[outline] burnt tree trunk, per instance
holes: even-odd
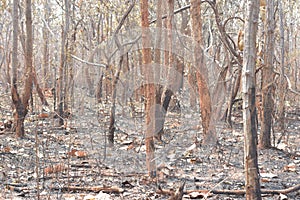
[[[244,55],[242,75],[242,86],[243,108],[244,141],[244,151],[245,173],[246,181],[245,179],[246,199],[253,200],[257,200],[261,199],[261,193],[260,186],[258,165],[257,150],[257,137],[256,104],[256,96],[255,92],[256,88],[255,74],[256,66],[256,39],[258,26],[259,4],[259,0],[248,0],[247,10],[244,35]]]
[[[134,2],[131,2],[131,3],[126,12],[123,16],[114,34],[114,38],[117,46],[120,52],[120,58],[119,62],[118,67],[116,70],[116,72],[113,78],[112,87],[112,104],[110,112],[109,132],[108,137],[110,144],[113,144],[114,140],[115,124],[115,117],[116,101],[117,89],[117,85],[121,71],[124,58],[125,55],[124,48],[122,47],[118,38],[118,34],[125,21],[129,14],[132,10],[134,6]]]

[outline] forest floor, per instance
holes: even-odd
[[[116,117],[116,132],[114,145],[109,145],[106,140],[105,130],[107,129],[108,113],[105,108],[98,108],[99,112],[87,106],[82,110],[78,109],[72,114],[64,128],[57,127],[57,119],[51,118],[42,119],[37,114],[30,114],[26,120],[26,135],[24,139],[17,139],[8,129],[4,129],[4,121],[12,118],[9,107],[5,106],[2,100],[1,105],[0,160],[0,199],[37,199],[37,195],[42,199],[64,199],[68,200],[79,199],[169,199],[165,191],[175,190],[185,182],[183,199],[245,199],[244,195],[215,194],[214,191],[221,190],[244,190],[244,175],[243,150],[244,138],[242,132],[242,120],[241,111],[236,111],[233,116],[233,128],[229,128],[224,124],[217,124],[218,140],[218,145],[212,147],[208,145],[200,145],[201,135],[201,129],[199,129],[199,114],[195,112],[184,112],[185,107],[181,107],[181,112],[168,112],[163,143],[155,142],[156,152],[157,177],[153,180],[147,176],[145,161],[145,150],[143,130],[143,117],[141,113],[130,114],[129,108],[119,106]],[[276,148],[264,150],[258,150],[261,185],[262,189],[276,190],[290,188],[300,183],[300,107],[288,108],[286,119],[286,129],[283,137],[279,140],[282,134],[275,129],[273,136]],[[300,190],[283,195],[273,194],[263,194],[264,199],[300,199]]]

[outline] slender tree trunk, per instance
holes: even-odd
[[[102,93],[102,89],[103,77],[103,73],[102,71],[99,79],[97,83],[96,92],[96,99],[98,103],[101,103],[102,101],[102,95],[103,97]]]
[[[283,135],[284,135],[285,129],[285,116],[284,118],[285,112],[285,107],[284,103],[285,103],[286,90],[285,73],[285,46],[284,23],[284,15],[283,6],[281,1],[278,2],[279,6],[280,24],[280,37],[281,57],[281,63],[280,61],[281,67],[281,72],[279,85],[278,92],[279,96],[278,115],[278,119],[279,127]]]
[[[68,70],[66,79],[68,83],[66,86],[67,97],[65,102],[67,111],[68,118],[72,107],[74,107],[74,82],[74,60],[72,59],[71,58],[70,54],[74,54],[76,50],[76,37],[78,25],[79,23],[77,22],[76,24],[72,23],[71,24],[72,29],[71,27],[72,32],[70,41],[68,57],[67,56],[68,62]],[[72,7],[70,7],[73,19],[74,17],[75,19],[75,1],[71,2]],[[68,105],[71,108],[69,109],[68,110]]]
[[[38,83],[36,71],[34,67],[33,68],[33,82],[35,86],[37,93],[42,103],[42,105],[49,106],[49,105],[45,97],[45,95],[44,95],[39,83]]]
[[[299,69],[298,63],[298,59],[295,59],[294,64],[294,87],[297,92],[298,88],[298,69],[299,71],[298,67]],[[294,38],[294,49],[298,49],[297,48],[298,41],[297,32]],[[299,99],[296,95],[295,100],[295,102],[298,98]]]
[[[153,125],[152,120],[156,121],[153,106],[155,106],[155,88],[153,84],[147,84],[146,90],[145,119],[146,131],[145,135],[146,153],[146,163],[149,176],[152,178],[156,176],[156,168],[154,150],[155,152],[154,146],[154,142],[153,138],[154,134],[154,129]],[[149,47],[150,41],[149,30],[148,32],[149,27],[148,0],[140,0],[141,11],[142,39],[142,57],[146,80],[147,83],[151,83],[154,79],[153,71],[151,65],[151,49],[146,47]]]
[[[241,81],[241,71],[239,68],[234,74],[234,79],[231,90],[230,91],[230,96],[229,98],[227,111],[226,116],[226,121],[231,127],[232,125],[232,121],[231,117],[232,113],[232,109],[234,102],[235,99],[238,93],[240,87]]]
[[[119,63],[114,76],[113,75],[112,87],[111,85],[112,92],[112,96],[111,98],[112,104],[110,112],[109,132],[108,138],[111,144],[113,144],[114,140],[115,122],[115,115],[116,103],[117,89],[117,85],[121,71],[124,59],[125,54],[124,49],[119,40],[118,35],[119,32],[129,14],[132,10],[134,6],[134,2],[132,1],[126,12],[123,16],[114,34],[114,38],[117,46],[120,52],[121,57],[120,58]]]
[[[65,89],[64,85],[65,79],[65,74],[67,62],[67,37],[69,29],[69,2],[70,1],[66,0],[64,1],[65,5],[64,25],[62,32],[61,49],[60,64],[59,68],[58,73],[57,92],[57,96],[58,100],[57,102],[59,119],[59,125],[63,125],[64,123],[64,118],[63,120],[64,113],[64,109]]]
[[[24,135],[24,126],[22,122],[20,120],[20,116],[22,116],[24,111],[24,107],[22,104],[20,97],[18,93],[18,88],[17,81],[18,79],[17,74],[18,64],[19,66],[18,59],[18,47],[19,21],[19,16],[18,12],[19,0],[14,0],[13,3],[13,41],[12,62],[12,85],[11,90],[12,100],[15,108],[14,117],[14,124],[16,132],[16,136],[19,137],[23,137]]]
[[[117,88],[116,88],[118,81],[122,65],[123,60],[123,56],[121,56],[120,60],[118,66],[119,64],[115,77],[113,78],[112,89],[112,94],[111,98],[112,100],[112,104],[110,112],[110,116],[109,127],[108,141],[112,144],[114,143],[114,139],[115,125],[115,116],[116,102]]]
[[[208,85],[208,71],[206,65],[205,66],[204,53],[202,48],[203,46],[202,25],[201,6],[201,1],[197,0],[191,0],[191,14],[192,22],[193,36],[195,43],[194,55],[195,59],[194,63],[196,68],[196,78],[198,87],[200,107],[203,131],[204,138],[203,142],[212,144],[216,142],[216,132],[215,127],[211,119],[212,113],[212,104],[211,97]]]
[[[188,73],[188,82],[190,86],[191,91],[190,92],[190,106],[193,110],[194,109],[196,108],[197,100],[196,95],[198,94],[197,90],[198,91],[197,83],[195,74],[195,70],[192,65],[191,67],[190,65]]]
[[[48,80],[50,80],[50,73],[51,73],[49,69],[49,57],[50,59],[49,52],[49,31],[47,27],[49,24],[50,5],[48,4],[48,0],[44,0],[44,21],[45,19],[43,26],[43,55],[42,74],[42,87],[46,88],[50,87],[49,86]]]
[[[87,84],[89,92],[89,95],[94,95],[94,82],[90,75],[91,73],[91,67],[87,64],[85,65],[85,69],[84,71]],[[94,51],[91,55],[88,60],[90,62],[94,62],[94,56],[96,52]],[[92,43],[91,41],[88,42]]]
[[[156,28],[156,36],[154,56],[154,63],[156,66],[160,66],[161,60],[162,36],[162,20],[163,2],[162,0],[158,0],[157,3],[156,7],[157,9],[156,13],[157,17]],[[154,122],[153,120],[155,133],[154,133],[159,140],[161,139],[161,135],[160,130],[163,129],[161,121],[162,117],[161,106],[154,106],[155,119]],[[161,96],[162,92],[160,88],[158,84],[155,93],[156,102],[154,103],[157,105],[161,105]],[[156,84],[160,83],[160,67],[158,70],[157,67],[154,76],[154,83]]]
[[[71,63],[70,60],[70,54],[73,52],[71,51],[72,41],[70,35],[72,29],[70,28],[71,8],[71,1],[73,0],[65,0],[65,38],[66,36],[65,45],[65,61],[63,77],[63,111],[62,115],[64,119],[65,118],[68,116],[69,104],[69,96],[70,98],[68,87],[69,89],[69,81],[70,73],[69,75]]]
[[[259,144],[261,148],[271,148],[271,131],[273,115],[274,101],[274,94],[275,90],[274,85],[274,80],[275,76],[274,71],[274,40],[275,20],[274,13],[274,0],[267,0],[266,9],[266,13],[267,17],[265,23],[265,28],[266,32],[265,37],[265,53],[264,57],[265,65],[262,70],[262,106],[263,106],[261,122],[261,130]]]
[[[174,7],[174,0],[171,0],[167,1],[168,10],[167,27],[167,33],[165,51],[165,68],[167,83],[163,89],[161,97],[161,102],[159,108],[159,112],[158,119],[156,119],[157,123],[157,131],[156,135],[155,135],[158,140],[162,140],[161,139],[163,132],[165,120],[170,101],[174,93],[170,88],[172,88],[172,84],[174,84],[175,77],[174,76],[175,74],[173,73],[175,69],[174,61],[174,57],[175,57],[172,52],[173,44],[172,39],[173,35],[172,30],[173,32]]]
[[[22,102],[23,102],[25,110],[25,117],[28,111],[27,107],[28,107],[29,100],[31,96],[32,92],[33,80],[33,38],[32,16],[31,5],[31,0],[26,0],[26,9],[25,13],[26,17],[26,47],[25,51],[26,51],[25,55],[25,59],[26,71],[25,73],[27,78],[25,80],[25,84]]]
[[[255,86],[256,52],[256,38],[258,26],[259,4],[259,0],[248,0],[248,3],[246,16],[244,36],[244,55],[242,77],[242,85],[243,107],[244,140],[245,140],[244,154],[245,164],[245,173],[246,181],[245,185],[246,193],[246,199],[250,200],[254,200],[261,199],[260,184],[259,177],[257,151],[257,130],[256,111],[256,107],[255,103],[256,101]]]

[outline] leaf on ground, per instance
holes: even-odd
[[[53,165],[45,168],[44,171],[44,172],[46,175],[54,173],[56,173],[64,171],[67,169],[67,165],[66,165],[62,163],[54,165]]]
[[[79,158],[83,158],[87,157],[87,152],[83,151],[77,151],[75,152],[75,156],[77,156]]]
[[[188,147],[184,153],[185,156],[186,154],[186,156],[190,154],[195,150],[197,146],[195,142],[193,145],[192,144],[189,148]]]
[[[89,194],[87,195],[82,199],[85,200],[97,200],[96,196],[94,195]]]
[[[188,195],[184,195],[185,198],[189,198],[194,199],[199,198],[203,198],[207,199],[205,198],[210,197],[213,195],[209,192],[194,192],[190,193]]]
[[[263,178],[268,178],[273,179],[271,178],[276,178],[279,177],[275,174],[271,173],[260,173],[260,176]]]
[[[283,143],[279,143],[281,144],[278,144],[277,148],[283,150],[285,150],[287,148],[287,144]]]
[[[288,197],[286,195],[282,194],[279,195],[279,200],[288,200]]]
[[[7,146],[3,148],[2,147],[1,152],[10,153],[11,151],[11,147]]]
[[[130,183],[130,182],[126,180],[127,181],[123,181],[122,183],[122,187],[128,188],[132,188],[135,186]]]
[[[64,200],[76,200],[76,196],[73,194],[64,194],[63,197]]]
[[[88,156],[86,155],[88,155],[86,151],[79,150],[73,149],[71,151],[67,153],[68,155],[73,157],[84,158]]]
[[[268,183],[266,182],[271,182],[271,179],[269,178],[261,178],[261,182]]]
[[[284,167],[284,171],[287,172],[295,172],[296,170],[296,164],[295,163],[291,163],[285,166]]]

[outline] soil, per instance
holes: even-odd
[[[57,125],[58,119],[51,117],[39,118],[39,113],[32,112],[26,119],[26,137],[18,140],[9,129],[2,129],[0,136],[0,199],[37,199],[38,195],[42,199],[167,199],[168,195],[160,194],[159,187],[165,190],[176,189],[185,181],[184,191],[197,190],[244,190],[244,176],[242,118],[240,109],[234,112],[232,128],[224,123],[217,123],[217,145],[201,144],[202,137],[199,122],[199,113],[181,105],[180,111],[168,112],[163,142],[155,141],[156,153],[157,177],[151,180],[147,174],[145,162],[145,150],[143,128],[143,114],[136,109],[134,114],[129,106],[117,105],[115,140],[114,145],[107,143],[107,131],[109,119],[109,106],[92,105],[82,105],[84,109],[78,109],[71,111],[71,115],[63,127]],[[276,125],[272,135],[274,148],[263,150],[258,150],[261,188],[275,190],[288,188],[300,184],[300,108],[294,107],[287,110],[286,121],[286,129],[284,133],[280,133]],[[200,199],[245,199],[244,195],[207,194],[198,192],[184,195],[183,199],[189,199],[193,197]],[[11,119],[11,114],[9,108],[1,103],[2,124],[6,120]],[[284,199],[285,195],[269,194],[263,194],[263,200]],[[287,199],[300,199],[300,190],[291,193],[285,194]]]

